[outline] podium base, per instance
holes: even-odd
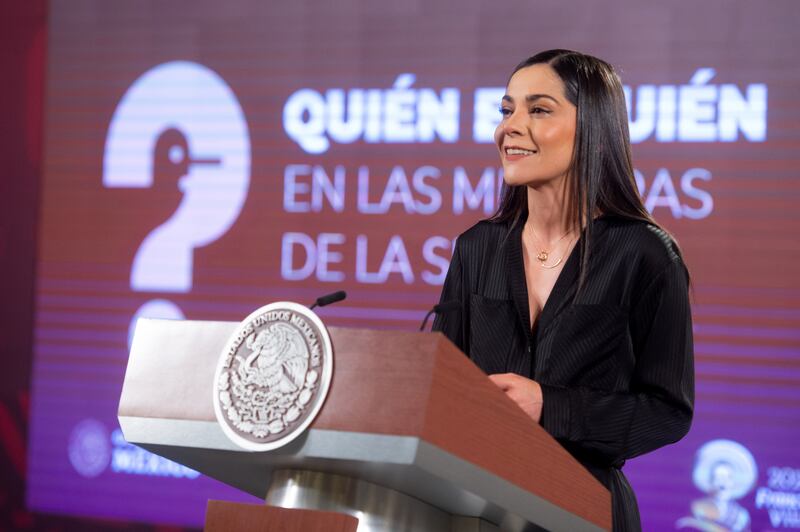
[[[476,517],[456,516],[395,490],[355,478],[334,474],[301,470],[277,470],[272,473],[272,481],[265,498],[268,505],[286,508],[321,510],[348,514],[359,519],[358,532],[410,531],[421,532],[495,532],[500,530],[495,525]]]
[[[349,515],[338,513],[299,509],[290,509],[259,505],[210,500],[207,505],[206,518],[204,532],[357,532],[358,520]]]

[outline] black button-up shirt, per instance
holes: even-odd
[[[681,439],[689,429],[693,410],[694,388],[693,346],[687,270],[672,239],[662,230],[647,223],[602,215],[594,223],[584,286],[579,291],[580,245],[576,245],[564,266],[537,321],[531,329],[522,251],[522,219],[514,226],[482,220],[458,238],[440,301],[458,300],[460,309],[438,316],[434,324],[487,374],[511,372],[536,380],[543,388],[542,426],[612,491],[615,531],[640,528],[635,497],[620,469],[626,460]]]

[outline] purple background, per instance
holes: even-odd
[[[713,84],[768,85],[767,138],[760,142],[657,142],[652,138],[634,145],[634,161],[649,188],[659,168],[668,168],[676,187],[688,168],[706,168],[714,178],[698,185],[713,197],[713,210],[703,219],[678,218],[663,204],[652,212],[680,241],[694,278],[693,300],[696,346],[697,403],[694,427],[682,442],[629,462],[625,470],[636,489],[645,530],[671,530],[702,494],[691,481],[696,450],[713,439],[732,439],[750,450],[758,466],[757,487],[738,501],[750,514],[753,530],[783,529],[755,504],[755,489],[769,485],[769,468],[800,468],[796,445],[800,435],[800,283],[796,280],[800,146],[800,67],[793,55],[800,40],[792,29],[800,10],[794,3],[709,2],[647,6],[634,2],[560,4],[516,2],[488,6],[477,2],[443,3],[346,2],[331,6],[305,2],[271,6],[256,2],[142,2],[129,6],[87,1],[49,6],[44,166],[39,214],[34,351],[26,501],[33,511],[199,527],[207,499],[253,500],[207,478],[181,479],[115,472],[110,463],[97,477],[83,477],[70,460],[70,441],[77,425],[87,419],[100,422],[109,448],[127,355],[127,327],[134,312],[146,300],[162,296],[177,303],[189,319],[240,320],[261,304],[282,299],[306,302],[341,285],[348,289],[349,300],[319,314],[331,325],[413,329],[438,295],[439,287],[418,281],[408,286],[395,275],[382,285],[282,280],[280,269],[281,235],[286,232],[368,234],[373,244],[400,233],[415,250],[432,234],[452,237],[484,215],[476,209],[457,216],[445,208],[430,217],[406,215],[400,207],[378,217],[359,214],[349,203],[344,213],[285,213],[282,203],[284,167],[289,164],[345,165],[350,171],[363,164],[384,178],[395,164],[411,170],[428,163],[447,173],[462,165],[473,179],[486,167],[498,166],[492,145],[471,142],[471,94],[475,87],[501,86],[513,65],[537,50],[562,46],[582,50],[610,60],[621,72],[626,85],[685,85],[698,68],[715,68]],[[234,226],[221,239],[195,251],[192,291],[175,294],[131,290],[129,282],[132,259],[144,237],[173,211],[180,200],[174,181],[158,182],[150,189],[109,189],[102,186],[102,154],[110,119],[125,90],[149,68],[173,60],[195,61],[216,71],[234,91],[247,120],[253,163],[247,200]],[[280,114],[290,94],[302,88],[388,88],[404,71],[417,74],[416,87],[455,87],[462,91],[460,137],[455,144],[335,144],[323,155],[306,154],[285,133]],[[86,436],[89,455],[109,451]],[[417,251],[409,251],[415,269],[425,264]],[[443,205],[448,205],[453,191],[442,185]],[[679,199],[696,207],[695,199],[678,190]],[[344,270],[355,260],[347,247]]]

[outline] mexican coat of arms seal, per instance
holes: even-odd
[[[328,333],[322,322],[313,311],[299,304],[288,302],[277,302],[262,307],[251,314],[238,326],[228,341],[218,362],[213,389],[213,401],[217,419],[226,435],[236,444],[243,448],[254,451],[267,451],[283,446],[296,438],[310,425],[321,408],[330,386],[333,368],[333,350]]]

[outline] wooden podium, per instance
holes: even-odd
[[[609,530],[611,526],[610,493],[550,436],[524,413],[442,334],[329,328],[335,354],[333,378],[327,400],[309,430],[287,446],[268,452],[248,452],[229,441],[216,421],[212,400],[212,389],[218,357],[238,323],[141,319],[137,325],[119,406],[119,421],[126,440],[265,500],[268,506],[243,510],[241,506],[211,501],[207,512],[207,530],[356,530],[346,514],[358,518],[358,530],[538,530]],[[239,528],[225,515],[251,519]]]

